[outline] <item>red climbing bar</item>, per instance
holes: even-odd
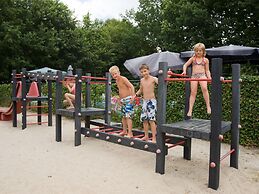
[[[176,146],[181,145],[185,143],[185,141],[181,141],[179,142],[174,144],[170,144],[168,145],[168,149],[172,148]]]
[[[221,161],[231,154],[235,151],[235,149],[231,149],[231,150],[221,157],[220,160]]]
[[[42,124],[47,123],[49,122],[31,122],[27,123],[27,125]]]

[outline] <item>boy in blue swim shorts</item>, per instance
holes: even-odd
[[[140,139],[146,141],[149,139],[148,131],[150,126],[152,134],[152,142],[156,143],[156,118],[157,102],[155,96],[154,89],[155,91],[155,85],[158,84],[158,78],[150,75],[149,69],[148,65],[144,64],[143,63],[139,69],[142,77],[140,83],[140,89],[136,92],[136,96],[139,96],[141,93],[143,96],[143,104],[140,119],[143,123],[144,135],[144,137]]]
[[[135,90],[133,86],[126,77],[120,75],[120,72],[118,67],[116,66],[112,66],[109,70],[112,76],[116,81],[117,86],[119,91],[119,103],[121,104],[122,122],[123,130],[119,135],[123,136],[126,135],[131,138],[132,136],[133,138],[132,127],[132,118],[134,111],[133,107],[133,103],[135,95]]]

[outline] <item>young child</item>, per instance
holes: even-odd
[[[192,64],[192,78],[211,79],[211,76],[209,68],[209,60],[204,56],[206,55],[205,46],[203,43],[196,43],[193,48],[195,53],[184,65],[183,68],[183,75],[186,75],[187,67]],[[189,102],[189,110],[187,114],[188,117],[191,117],[192,115],[193,108],[197,93],[198,85],[199,84],[200,84],[204,99],[205,99],[207,109],[207,113],[211,115],[211,111],[209,95],[207,87],[207,81],[192,81],[190,82],[191,86],[191,92]]]
[[[133,137],[132,128],[132,117],[134,112],[133,105],[134,98],[135,94],[135,90],[133,86],[126,77],[120,75],[120,71],[118,67],[116,66],[112,66],[109,70],[112,76],[116,81],[117,86],[119,91],[119,103],[121,104],[122,122],[123,130],[119,135],[123,136],[126,135],[131,138]]]
[[[75,84],[74,80],[70,79],[67,79],[64,83],[63,81],[64,86],[68,89],[69,92],[64,94],[65,100],[62,102],[66,104],[66,102],[69,106],[66,108],[69,109],[74,108],[75,96]]]
[[[142,77],[142,78],[140,82],[140,89],[136,92],[136,96],[138,96],[143,93],[143,104],[140,119],[143,123],[144,132],[145,134],[143,138],[141,140],[147,141],[149,138],[148,134],[149,124],[151,129],[152,135],[152,142],[156,143],[156,122],[155,124],[156,118],[157,102],[155,96],[154,90],[155,88],[155,84],[158,84],[158,78],[151,76],[150,74],[148,65],[144,64],[143,63],[139,69]]]

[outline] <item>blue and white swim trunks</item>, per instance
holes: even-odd
[[[122,116],[128,118],[132,118],[132,117],[134,113],[134,109],[133,104],[130,103],[132,96],[128,96],[126,97],[122,99],[121,98],[122,107],[121,105],[121,110]]]
[[[156,121],[156,115],[157,107],[157,103],[156,99],[152,99],[148,100],[143,99],[143,103],[140,119],[141,123],[142,122],[146,120],[151,121]]]

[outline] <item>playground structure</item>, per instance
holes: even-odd
[[[52,81],[55,80],[55,75],[50,72],[45,74],[39,73],[41,72],[35,73],[26,72],[26,68],[23,68],[21,73],[17,74],[16,70],[12,70],[12,104],[9,110],[9,114],[12,114],[13,127],[17,127],[17,114],[22,113],[22,129],[26,129],[27,125],[36,124],[40,125],[44,123],[48,123],[48,126],[52,126]],[[42,96],[41,88],[43,81],[46,81],[48,85],[48,96]],[[37,108],[37,114],[27,114],[27,108]],[[27,116],[37,116],[37,122],[27,122]],[[42,114],[42,108],[48,108],[48,114]],[[48,116],[48,122],[42,122],[42,116]],[[37,105],[29,105],[29,102],[37,102]],[[30,88],[28,86],[27,80],[34,80],[30,83]],[[42,102],[47,102],[47,105],[43,105]]]
[[[75,103],[75,109],[62,109],[62,80],[64,79],[59,71],[57,75],[56,86],[56,99],[57,97],[56,106],[56,141],[59,142],[62,140],[62,116],[67,116],[75,118],[75,139],[74,143],[76,147],[81,144],[81,135],[92,137],[103,140],[122,145],[158,154],[161,152],[158,148],[157,144],[149,141],[143,141],[139,139],[144,136],[144,131],[133,129],[133,138],[124,137],[117,135],[123,131],[121,127],[111,125],[111,77],[109,73],[106,73],[106,77],[104,78],[91,77],[91,74],[87,74],[87,76],[82,76],[82,72],[81,69],[77,69],[76,74],[74,77],[76,86]],[[105,109],[98,109],[100,108],[91,107],[91,84],[101,84],[105,84]],[[190,143],[188,139],[183,137],[168,136],[166,136],[165,150],[172,148],[179,145],[184,147],[183,151],[183,155],[185,159],[190,160]],[[82,82],[86,82],[85,103],[84,101],[85,106],[83,109],[81,106]],[[105,123],[90,120],[90,116],[103,115],[104,117]],[[81,118],[85,119],[85,127],[81,127]],[[101,80],[101,82],[95,82],[91,80]]]
[[[61,132],[62,116],[69,116],[75,118],[75,146],[81,145],[81,135],[91,137],[142,150],[151,152],[156,154],[156,172],[164,175],[165,163],[165,157],[168,153],[168,149],[172,148],[179,145],[183,147],[183,155],[184,159],[191,160],[191,139],[194,138],[210,141],[210,149],[209,176],[208,187],[216,190],[219,186],[220,168],[220,161],[230,155],[230,166],[238,169],[239,141],[239,136],[240,96],[240,64],[232,64],[232,80],[225,80],[221,78],[222,70],[222,59],[216,58],[212,60],[212,80],[206,79],[172,78],[167,78],[168,67],[166,62],[160,62],[159,66],[158,103],[157,126],[157,143],[137,139],[144,136],[143,131],[137,130],[133,130],[133,138],[123,137],[118,135],[122,130],[122,128],[111,125],[110,115],[111,113],[111,78],[108,72],[105,78],[99,78],[93,77],[89,74],[86,76],[82,76],[82,71],[79,69],[74,77],[76,86],[75,105],[75,109],[62,109],[61,101],[62,97],[62,74],[58,71],[56,82],[56,96],[58,100],[56,102],[56,141],[61,142]],[[186,116],[189,108],[190,85],[190,81],[201,81],[199,80],[211,82],[212,86],[211,103],[212,112],[211,116],[211,120],[197,119],[191,119]],[[185,81],[185,109],[184,120],[174,123],[166,123],[166,109],[167,81]],[[98,82],[91,81],[92,79],[103,80],[106,85],[105,96],[105,109],[99,109],[91,107],[90,94],[90,85]],[[222,83],[232,83],[232,118],[231,122],[227,121],[222,121]],[[229,152],[220,157],[221,143],[224,134],[231,129],[231,144]],[[81,102],[82,82],[86,81],[86,89],[85,108],[81,108]],[[89,120],[92,115],[104,115],[105,123],[101,123]],[[83,117],[85,121],[85,127],[81,127],[81,120]],[[188,74],[190,75],[192,69],[188,68]]]
[[[21,103],[22,121],[22,129],[26,128],[26,109],[28,101],[37,101],[37,112],[38,120],[37,124],[41,124],[41,101],[48,101],[48,123],[50,127],[52,123],[52,99],[51,82],[56,80],[56,142],[62,141],[62,116],[66,116],[74,118],[75,122],[75,134],[74,145],[77,146],[81,144],[81,135],[87,136],[138,149],[154,153],[156,154],[156,166],[155,171],[161,174],[165,174],[165,157],[168,153],[168,149],[178,146],[183,146],[183,158],[191,161],[191,139],[194,138],[210,141],[209,176],[208,187],[216,190],[219,186],[220,168],[220,161],[230,155],[230,166],[238,169],[239,143],[239,131],[240,101],[240,64],[232,64],[232,80],[223,80],[221,76],[222,72],[222,59],[216,58],[212,60],[212,80],[206,79],[201,80],[211,82],[211,107],[212,109],[211,120],[197,119],[191,119],[186,116],[189,108],[190,85],[190,81],[197,81],[197,79],[183,78],[167,78],[168,65],[164,62],[160,62],[159,67],[158,101],[157,128],[157,144],[150,141],[143,141],[138,138],[144,137],[144,132],[139,130],[133,130],[133,138],[124,137],[117,135],[122,131],[121,127],[111,125],[111,77],[109,73],[106,73],[106,77],[91,77],[91,73],[82,77],[82,69],[76,69],[76,75],[68,77],[75,80],[75,108],[71,109],[64,109],[62,106],[62,83],[66,77],[58,70],[57,75],[49,74],[34,74],[28,73],[24,68],[20,75],[13,71],[13,89],[12,93],[13,109],[13,126],[17,127],[17,120],[18,104]],[[167,83],[170,81],[185,81],[185,112],[183,121],[172,123],[166,123],[166,109]],[[227,121],[222,121],[222,83],[232,83],[232,117],[231,122]],[[91,84],[105,84],[105,109],[91,107]],[[221,157],[220,154],[223,135],[231,129],[231,143],[230,150]],[[37,83],[34,87],[38,87],[38,93],[33,90],[27,93],[26,86],[26,78],[33,79],[37,78]],[[46,80],[48,84],[48,97],[41,96],[41,84],[42,80]],[[91,116],[103,116],[105,123],[91,121]],[[85,96],[84,107],[82,107],[82,85],[85,81]],[[17,86],[17,79],[21,79],[20,83],[21,87]],[[84,118],[85,126],[80,126]],[[21,96],[16,94],[21,90]],[[190,76],[190,67],[187,72]]]
[[[219,186],[220,168],[220,161],[230,155],[230,166],[238,169],[239,143],[239,135],[240,99],[240,64],[232,64],[232,80],[223,80],[221,76],[222,72],[222,59],[218,58],[214,58],[212,61],[212,80],[206,79],[176,78],[167,78],[167,74],[168,68],[167,63],[160,62],[159,66],[158,103],[157,128],[157,143],[158,149],[162,151],[156,155],[156,172],[164,175],[166,149],[165,145],[166,139],[166,135],[170,134],[182,136],[189,140],[191,145],[191,139],[194,138],[210,141],[209,177],[208,187],[216,190]],[[208,81],[212,83],[211,92],[211,105],[212,111],[211,116],[211,120],[197,119],[188,119],[187,114],[189,107],[190,83],[188,82],[197,80]],[[185,81],[185,120],[174,123],[166,123],[166,117],[165,119],[166,111],[167,87],[167,81]],[[232,118],[231,122],[222,121],[222,83],[232,82]],[[231,130],[231,144],[229,152],[222,156],[220,156],[221,150],[221,142],[223,138],[223,134],[230,130]],[[192,69],[188,68],[188,74],[190,75]]]

